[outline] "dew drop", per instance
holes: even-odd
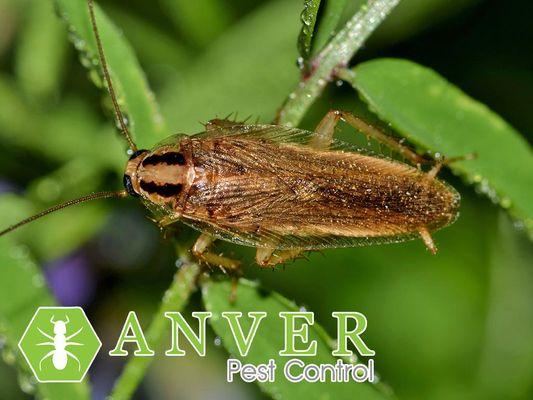
[[[301,70],[303,70],[305,66],[305,61],[303,57],[298,57],[296,61],[296,63],[297,67]]]
[[[511,199],[507,198],[509,197],[503,197],[500,202],[500,206],[503,208],[509,208],[512,204]]]

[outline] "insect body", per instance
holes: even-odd
[[[313,132],[276,125],[253,125],[216,119],[206,124],[204,132],[193,136],[179,135],[171,137],[151,150],[138,150],[129,133],[119,107],[108,70],[93,11],[92,0],[88,0],[89,10],[103,73],[122,132],[133,152],[126,166],[124,178],[125,191],[97,193],[54,207],[2,231],[1,235],[35,219],[66,206],[97,198],[139,196],[162,228],[181,221],[203,232],[191,250],[196,256],[208,263],[232,269],[238,266],[237,262],[208,251],[213,240],[222,239],[245,245],[257,247],[256,260],[260,266],[271,266],[295,257],[301,252],[328,247],[342,247],[400,241],[420,236],[432,252],[437,251],[429,233],[452,223],[458,214],[459,195],[453,188],[436,178],[441,162],[427,173],[418,168],[425,159],[354,115],[340,111],[330,111]],[[396,150],[418,167],[358,150],[333,138],[335,127],[340,120]]]
[[[124,181],[129,194],[141,197],[163,226],[182,221],[213,237],[259,248],[256,259],[260,265],[271,265],[295,256],[301,251],[329,247],[341,247],[403,240],[420,235],[427,240],[429,232],[447,225],[456,218],[460,197],[453,188],[416,168],[390,159],[363,154],[332,138],[334,123],[321,123],[329,128],[316,133],[274,125],[248,125],[222,120],[214,120],[206,124],[206,131],[193,136],[176,136],[150,151],[138,151],[127,163]],[[332,111],[324,119],[335,121],[343,116],[342,112]]]
[[[66,367],[69,356],[78,363],[78,371],[82,368],[79,360],[76,356],[66,349],[67,346],[77,345],[80,346],[83,344],[76,342],[70,342],[70,340],[81,332],[83,328],[81,328],[73,334],[69,336],[65,336],[67,331],[66,326],[69,322],[69,318],[67,317],[66,321],[59,320],[55,321],[53,316],[50,321],[53,325],[54,336],[50,336],[39,328],[38,327],[39,332],[47,338],[51,340],[51,342],[43,342],[36,345],[42,346],[53,346],[54,348],[41,359],[39,363],[39,369],[42,370],[42,362],[52,356],[52,363],[55,369],[62,370]]]

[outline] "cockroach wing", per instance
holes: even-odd
[[[191,146],[195,165],[202,171],[209,171],[210,178],[202,178],[189,189],[181,216],[183,222],[219,238],[250,246],[284,249],[315,249],[327,247],[348,247],[378,243],[403,241],[416,236],[421,228],[434,230],[451,223],[457,214],[458,194],[439,180],[429,178],[416,168],[393,160],[365,155],[358,152],[315,149],[286,139],[305,137],[306,133],[290,128],[263,126],[255,126],[246,132],[236,128],[236,132],[220,136],[204,135],[192,137]],[[291,133],[285,136],[278,133],[280,129]]]
[[[204,126],[206,126],[206,130],[193,136],[193,137],[198,138],[236,137],[266,141],[274,143],[290,143],[304,145],[308,145],[315,134],[314,132],[296,128],[293,128],[281,125],[271,125],[263,124],[249,125],[226,120],[212,120]],[[327,150],[334,150],[355,151],[364,154],[374,154],[366,149],[360,149],[354,146],[334,138]]]
[[[290,249],[315,250],[327,248],[339,248],[365,246],[369,245],[401,242],[414,239],[419,237],[418,233],[413,232],[388,236],[375,236],[353,237],[333,235],[310,235],[306,236],[294,234],[288,235],[283,235],[266,228],[262,229],[258,232],[244,231],[235,226],[224,225],[209,221],[194,220],[189,218],[185,218],[180,221],[196,230],[207,233],[218,239],[245,246],[256,247],[274,248],[279,250]]]

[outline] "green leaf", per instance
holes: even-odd
[[[89,388],[86,383],[52,384],[38,384],[30,376],[31,372],[19,350],[17,345],[27,325],[30,321],[34,313],[39,306],[53,306],[55,302],[46,285],[45,280],[37,265],[28,253],[27,248],[17,244],[9,237],[2,237],[0,241],[0,338],[5,339],[4,360],[10,363],[17,363],[20,375],[19,382],[25,391],[37,391],[40,397],[50,399],[90,399]]]
[[[132,49],[120,32],[100,10],[95,6],[96,17],[102,41],[112,80],[122,108],[127,118],[132,135],[140,148],[150,148],[156,142],[169,135],[159,111],[153,94],[150,89]],[[82,63],[93,71],[99,63],[94,36],[91,27],[86,0],[56,0],[61,17],[66,22],[74,45],[81,55]]]
[[[313,57],[317,53],[321,52],[326,45],[332,38],[336,31],[344,11],[347,0],[325,0],[324,4],[322,5],[323,11],[321,11],[321,17],[316,28],[312,46],[312,53]]]
[[[27,13],[17,45],[15,68],[18,80],[28,98],[35,102],[41,102],[50,101],[51,95],[57,94],[60,82],[64,76],[63,72],[67,46],[66,35],[63,27],[54,14],[52,4],[46,1],[32,0],[27,7]]]
[[[304,0],[304,8],[300,16],[302,24],[302,27],[298,39],[298,48],[300,55],[304,60],[308,60],[311,54],[312,40],[314,34],[315,26],[321,1],[322,0]]]
[[[477,153],[477,159],[452,163],[450,167],[453,172],[462,177],[468,182],[478,185],[479,190],[504,208],[508,208],[513,216],[523,222],[529,232],[533,235],[533,160],[531,149],[523,137],[504,120],[485,106],[471,98],[433,71],[409,61],[394,59],[379,59],[360,64],[353,71],[353,75],[346,77],[358,91],[373,111],[385,121],[389,122],[398,132],[423,149],[441,153],[447,157],[461,156],[471,153]]]
[[[175,274],[172,283],[163,296],[161,303],[158,310],[154,315],[153,319],[146,333],[146,339],[148,344],[151,349],[160,349],[162,340],[165,336],[165,328],[167,324],[165,313],[171,311],[175,312],[181,310],[187,305],[190,296],[196,288],[196,282],[201,269],[199,265],[191,262],[185,258],[180,259],[185,263]],[[142,379],[154,357],[131,357],[116,382],[112,392],[109,398],[113,400],[126,400],[131,398]]]
[[[482,392],[479,398],[527,398],[533,388],[533,383],[530,378],[533,367],[533,343],[531,336],[533,329],[533,315],[530,308],[533,303],[533,271],[531,267],[533,256],[533,248],[526,237],[514,227],[508,216],[500,212],[497,231],[493,232],[490,248],[490,273],[485,338],[478,377]],[[497,381],[493,379],[496,374],[499,378]]]
[[[252,115],[251,122],[259,115],[263,121],[271,121],[277,109],[289,90],[297,83],[298,72],[294,65],[297,55],[294,40],[299,28],[293,23],[299,12],[298,3],[279,0],[268,2],[248,15],[237,24],[229,29],[201,56],[190,64],[189,68],[178,75],[165,86],[159,96],[165,117],[172,131],[193,133],[203,128],[200,123],[216,117],[224,117],[231,113],[238,112],[240,119]]]
[[[195,2],[188,0],[159,0],[163,8],[166,9],[170,18],[178,30],[184,35],[188,42],[192,42],[196,46],[203,47],[207,45],[220,35],[230,23],[232,18],[228,4],[220,0],[203,0],[199,2]]]
[[[277,367],[277,379],[273,382],[259,383],[260,387],[273,398],[338,399],[384,399],[389,398],[379,385],[351,382],[339,384],[301,382],[297,384],[292,383],[281,376],[285,363],[291,358],[278,356],[279,352],[283,347],[283,320],[277,315],[282,311],[299,311],[298,307],[290,301],[276,293],[268,293],[252,282],[240,279],[238,287],[236,301],[230,303],[231,282],[227,281],[218,282],[212,281],[205,282],[202,287],[203,300],[206,309],[214,314],[210,320],[215,333],[221,337],[223,345],[233,357],[237,357],[244,362],[254,364],[267,363],[270,358],[275,360]],[[242,323],[244,332],[248,332],[252,322],[245,316],[251,311],[265,311],[269,314],[261,323],[257,334],[247,356],[243,357],[237,356],[238,350],[227,322],[221,316],[222,311],[238,311],[243,313]],[[331,355],[331,345],[332,341],[321,327],[315,323],[309,330],[309,341],[317,340],[317,356],[312,358],[312,362],[318,364],[326,363],[331,364],[338,360]]]
[[[347,65],[355,54],[363,45],[368,38],[400,1],[398,0],[375,0],[364,5],[355,13],[322,51],[317,55],[315,64],[311,74],[299,83],[297,87],[288,97],[285,103],[278,113],[278,123],[289,126],[297,126],[309,108],[320,95],[339,67]]]

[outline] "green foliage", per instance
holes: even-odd
[[[431,70],[405,60],[384,59],[370,61],[359,65],[354,69],[350,81],[375,113],[388,122],[402,135],[425,151],[438,152],[447,157],[463,156],[473,152],[477,155],[477,159],[454,162],[450,166],[453,172],[463,177],[466,181],[477,185],[482,193],[490,197],[492,201],[504,208],[508,208],[514,216],[522,221],[533,238],[533,155],[530,147],[520,134],[501,118],[485,106],[471,98]]]
[[[321,1],[322,0],[308,0],[304,2],[304,6],[303,10],[301,14],[302,28],[298,40],[298,49],[301,56],[305,61],[309,58],[311,51],[311,46],[316,22]]]
[[[0,242],[0,276],[2,301],[0,303],[0,336],[5,344],[4,359],[10,363],[17,363],[19,370],[19,381],[24,390],[30,393],[37,392],[42,398],[57,399],[75,398],[80,399],[90,399],[89,386],[85,383],[55,385],[45,384],[36,384],[23,357],[18,348],[17,344],[38,306],[55,305],[55,301],[46,286],[44,278],[37,264],[29,254],[27,247],[15,243],[9,238],[3,238]]]
[[[378,353],[384,380],[406,398],[449,398],[474,392],[484,396],[512,393],[517,398],[527,398],[532,360],[530,346],[531,319],[509,316],[508,309],[518,316],[530,315],[531,294],[529,266],[531,243],[490,206],[462,185],[463,207],[458,223],[435,236],[441,253],[431,258],[418,242],[386,247],[327,251],[276,273],[249,268],[245,273],[296,299],[304,299],[308,308],[318,312],[312,336],[320,342],[320,354],[313,363],[334,361],[328,350],[331,309],[352,309],[370,314],[369,337],[378,348],[387,350]],[[279,114],[281,123],[297,125],[309,110],[313,120],[321,117],[312,106],[341,67],[347,65],[396,4],[398,0],[375,0],[362,7],[342,0],[306,1],[302,17],[307,20],[296,47],[300,2],[272,1],[241,11],[245,16],[237,21],[235,9],[219,0],[195,2],[160,0],[178,37],[138,14],[125,12],[127,8],[110,5],[108,10],[125,35],[97,7],[97,19],[115,87],[138,146],[150,148],[172,130],[194,133],[203,121],[237,111],[241,117],[260,114],[261,121],[271,121],[284,97],[294,88]],[[28,188],[24,196],[4,194],[0,199],[0,221],[6,226],[50,204],[105,187],[110,172],[116,189],[125,159],[124,144],[114,132],[107,93],[100,91],[110,112],[105,123],[90,98],[90,88],[69,83],[74,94],[60,90],[73,72],[67,69],[64,33],[52,16],[48,3],[32,0],[16,45],[15,75],[0,74],[0,139],[39,167],[16,182]],[[377,115],[421,150],[456,156],[475,151],[479,159],[453,164],[452,171],[497,197],[498,203],[531,228],[531,153],[525,141],[506,122],[431,71],[408,61],[376,60],[355,66],[355,76],[345,70],[341,76],[350,82]],[[6,337],[5,360],[16,359],[25,387],[48,399],[89,398],[89,385],[35,385],[14,347],[36,306],[55,304],[33,257],[46,262],[71,253],[88,241],[101,228],[112,203],[89,204],[60,212],[0,240],[0,334]],[[295,304],[276,292],[265,295],[260,286],[241,280],[236,304],[228,303],[230,283],[205,279],[202,290],[204,306],[218,317],[221,310],[266,311],[270,314],[245,361],[262,362],[272,354],[281,368],[285,360],[276,355],[281,346],[279,310],[296,310]],[[55,0],[59,13],[95,85],[102,86],[85,0]],[[194,290],[200,267],[188,262],[175,275],[146,333],[151,347],[158,350],[165,335],[164,310],[183,310]],[[281,380],[261,387],[271,397],[390,398],[384,385],[294,385]],[[402,7],[388,19],[388,41],[394,41],[399,28],[402,37],[424,28],[409,18],[411,12],[426,16],[444,2],[437,0],[420,7]],[[117,382],[111,398],[131,399],[148,369],[151,358],[131,358]],[[132,274],[120,273],[125,286],[116,288],[119,298],[143,297],[150,287],[144,279],[138,287],[129,284]],[[238,354],[225,324],[213,317],[212,327],[229,353]],[[309,78],[298,84],[297,47],[305,60],[317,62]],[[128,39],[136,48],[158,93],[163,119]],[[502,359],[508,362],[507,384],[493,384]],[[347,102],[335,93],[327,106],[356,107],[352,92]],[[115,296],[100,292],[99,297],[110,310],[121,307]],[[502,342],[500,332],[502,325],[513,331],[514,348]],[[346,25],[335,34],[347,8],[352,11]],[[457,362],[458,354],[480,366]],[[11,3],[22,15],[25,2]],[[18,173],[22,163],[6,166]],[[164,260],[172,270],[174,260]],[[151,276],[162,271],[150,269]]]
[[[237,297],[234,303],[230,302],[231,282],[226,281],[222,282],[209,281],[203,285],[202,291],[205,308],[213,313],[211,324],[216,334],[220,336],[223,345],[233,357],[238,357],[244,363],[258,364],[267,363],[269,359],[274,359],[277,366],[277,374],[281,375],[288,358],[279,356],[278,352],[283,348],[283,321],[279,316],[279,312],[294,311],[300,310],[294,303],[276,293],[269,293],[252,282],[241,279],[238,286]],[[377,387],[367,383],[361,384],[354,382],[333,385],[319,382],[314,383],[302,382],[295,384],[283,379],[278,379],[274,382],[259,383],[262,389],[273,398],[287,398],[292,399],[302,397],[309,399],[335,398],[340,399],[354,398],[361,399],[385,399],[390,397],[381,391]],[[240,356],[228,324],[221,316],[222,311],[238,311],[243,313],[242,322],[243,332],[249,332],[251,321],[247,316],[248,312],[257,311],[257,309],[269,313],[262,321],[252,347],[246,357]],[[308,341],[317,340],[317,355],[312,358],[312,362],[318,364],[335,364],[336,360],[331,354],[332,348],[332,341],[318,324],[314,324],[309,330]]]
[[[95,7],[96,17],[104,47],[111,77],[118,96],[119,102],[125,114],[131,132],[139,148],[149,148],[156,142],[169,135],[159,111],[153,94],[149,88],[146,79],[130,46],[121,36],[116,27]],[[56,0],[60,15],[67,24],[70,35],[76,49],[80,52],[83,65],[93,71],[98,65],[96,45],[90,23],[86,1],[82,0]],[[96,83],[100,86],[101,80],[97,79]]]
[[[301,14],[302,28],[298,40],[298,49],[303,61],[307,61],[325,46],[333,36],[341,18],[347,1],[345,0],[329,0],[325,1],[317,0],[309,0],[304,2],[304,8]],[[321,10],[321,19],[317,21],[320,8]]]

